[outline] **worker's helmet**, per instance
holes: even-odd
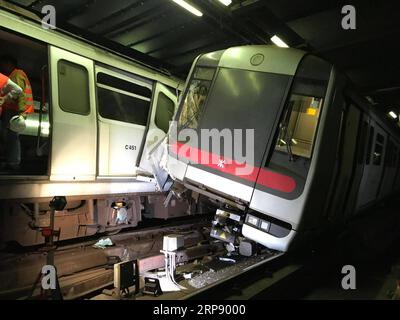
[[[13,117],[12,117],[10,121],[10,130],[17,133],[21,133],[24,131],[26,127],[26,123],[24,117],[20,115],[18,115]]]

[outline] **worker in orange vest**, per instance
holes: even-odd
[[[3,146],[6,158],[6,162],[0,165],[7,168],[7,170],[16,171],[19,169],[21,158],[21,148],[18,131],[13,130],[13,126],[9,127],[12,121],[24,122],[22,117],[29,113],[33,113],[34,111],[32,88],[29,80],[25,72],[17,67],[17,60],[11,56],[6,55],[1,57],[0,58],[0,72],[8,76],[10,80],[16,84],[22,89],[22,93],[17,98],[9,99],[3,102],[2,107],[1,122]]]
[[[23,70],[19,69],[17,61],[14,57],[6,55],[0,57],[0,71],[7,75],[15,83],[22,88],[24,94],[19,97],[17,101],[13,101],[9,103],[3,107],[11,109],[20,114],[26,114],[34,112],[34,108],[32,88],[29,79]]]
[[[19,98],[22,94],[22,88],[15,83],[8,77],[0,72],[0,115],[1,117],[2,109],[3,105]]]

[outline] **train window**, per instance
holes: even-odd
[[[74,113],[84,115],[88,115],[90,112],[89,87],[89,78],[87,69],[80,65],[64,60],[60,60],[58,63],[59,103],[62,110],[66,112]]]
[[[295,160],[295,156],[307,159],[311,158],[314,141],[319,120],[330,73],[330,64],[314,56],[307,56],[301,63],[298,70],[291,90],[292,92],[279,127],[278,137],[275,146],[275,151],[289,154],[289,160]]]
[[[104,73],[98,73],[97,78],[97,83],[106,86],[119,89],[120,90],[127,92],[133,93],[143,97],[150,98],[152,94],[151,90],[147,87],[143,86],[115,77],[109,75]]]
[[[197,67],[194,73],[194,78],[197,79],[212,81],[215,71],[216,70],[212,68],[208,68],[200,67],[198,69]]]
[[[254,152],[248,162],[257,167],[261,167],[267,142],[274,127],[276,119],[287,93],[287,88],[291,79],[287,75],[230,68],[220,68],[213,81],[212,87],[199,120],[200,127],[205,131],[200,132],[198,141],[203,151],[213,153],[225,158],[230,158],[242,162],[241,156],[232,151],[236,150],[242,140],[242,154]],[[194,142],[188,134],[182,134],[179,142]],[[254,130],[254,141],[249,138],[247,129]],[[229,138],[226,134],[233,133],[234,140]],[[251,142],[251,146],[246,145]],[[219,140],[219,148],[217,145]]]
[[[319,117],[323,101],[321,98],[297,95],[292,95],[290,99],[291,110],[290,115],[283,120],[280,125],[279,135],[275,149],[282,152],[286,152],[293,156],[298,156],[310,159]]]
[[[175,107],[175,103],[162,92],[160,92],[158,96],[157,106],[156,110],[155,121],[156,126],[162,130],[166,133],[168,132],[170,121],[171,121],[174,114]]]
[[[215,73],[215,69],[211,68],[198,67],[195,71],[192,79],[189,85],[182,110],[179,116],[178,125],[180,130],[187,128],[195,129],[197,127],[201,112],[204,106],[205,101],[208,95],[211,84],[213,78]]]
[[[382,156],[384,148],[384,136],[378,133],[376,138],[375,149],[374,147],[373,158],[373,165],[375,165],[379,166],[381,163]]]
[[[131,123],[143,126],[146,126],[150,107],[151,95],[151,91],[149,88],[102,73],[97,74],[97,85],[98,107],[100,116],[107,119]]]
[[[374,135],[374,127],[372,126],[370,126],[370,130],[368,140],[368,144],[366,158],[366,165],[369,165],[370,163],[371,154],[372,150],[372,143]]]
[[[273,152],[269,161],[265,165],[272,170],[293,177],[297,182],[296,195],[300,195],[301,191],[304,186],[308,172],[318,129],[319,121],[324,103],[327,88],[331,70],[331,65],[327,62],[314,56],[310,55],[304,58],[299,66],[294,79],[287,103],[281,116]]]

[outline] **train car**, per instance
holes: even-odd
[[[249,45],[203,54],[194,61],[175,120],[175,129],[169,134],[168,170],[173,178],[191,192],[201,194],[212,201],[218,208],[213,232],[215,237],[233,243],[241,238],[249,239],[268,248],[285,252],[322,234],[332,225],[339,225],[400,189],[399,155],[400,139],[398,127],[377,113],[367,100],[356,93],[352,88],[351,82],[330,63],[314,55],[297,49],[263,45]]]
[[[56,195],[67,196],[68,206],[56,215],[55,228],[61,230],[60,239],[68,239],[90,235],[107,230],[118,230],[122,228],[136,226],[141,217],[144,205],[155,206],[162,202],[164,196],[158,197],[161,190],[155,178],[149,152],[165,137],[175,110],[178,92],[182,90],[184,83],[180,80],[160,71],[94,44],[62,30],[43,29],[41,18],[20,8],[1,1],[0,14],[0,55],[7,54],[14,57],[30,79],[33,90],[35,112],[26,115],[26,129],[19,134],[21,163],[19,168],[9,168],[2,166],[0,170],[0,243],[15,241],[23,245],[34,245],[44,241],[39,229],[49,223],[49,200]],[[0,146],[0,162],[4,162],[6,155],[15,146],[7,145],[2,138]],[[183,211],[172,208],[165,208],[158,211],[162,218],[167,218]],[[140,195],[151,195],[144,199]]]

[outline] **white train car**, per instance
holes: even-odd
[[[173,178],[188,189],[212,199],[220,207],[215,224],[214,236],[232,242],[234,233],[275,250],[286,251],[295,243],[314,246],[319,242],[310,240],[327,233],[327,226],[339,225],[380,201],[400,190],[400,136],[398,128],[376,112],[367,100],[356,94],[349,80],[330,63],[318,57],[297,49],[272,46],[242,46],[201,55],[195,60],[176,117],[176,137],[171,130],[168,169]],[[245,130],[254,130],[254,144],[245,140]],[[214,139],[210,144],[210,136],[199,135],[201,130],[215,130]],[[226,152],[233,149],[240,144],[239,154]],[[223,130],[232,133],[229,140],[222,134]],[[223,139],[225,144],[215,147],[213,143]],[[252,157],[242,158],[246,151],[252,153]],[[233,213],[230,225],[225,223]]]
[[[26,72],[32,84],[35,103],[35,113],[27,115],[25,131],[20,134],[21,154],[21,164],[18,170],[0,169],[0,242],[16,241],[25,246],[43,242],[40,227],[48,225],[48,201],[55,195],[67,196],[68,205],[64,211],[56,214],[55,229],[61,228],[60,240],[90,235],[107,229],[112,230],[138,225],[143,207],[141,195],[156,194],[160,192],[151,170],[152,166],[148,156],[151,149],[164,139],[175,110],[177,95],[184,85],[180,80],[154,69],[90,43],[60,30],[45,30],[39,18],[19,8],[1,2],[0,13],[0,53],[14,56],[18,61],[18,66]],[[10,148],[2,139],[0,154],[2,162]],[[148,201],[157,203],[163,199],[153,195]],[[167,217],[175,213],[163,212],[162,217]],[[139,174],[147,179],[138,179]]]

